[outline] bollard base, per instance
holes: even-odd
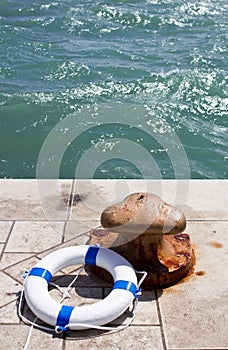
[[[154,288],[166,288],[178,282],[191,271],[195,262],[194,254],[189,235],[185,233],[183,233],[172,235],[166,235],[159,239],[161,236],[142,234],[125,243],[121,242],[119,233],[112,232],[102,228],[92,229],[90,233],[90,244],[97,244],[103,247],[112,249],[128,260],[136,270],[147,271],[147,276],[142,285],[143,290],[150,290]],[[90,269],[94,273],[108,281],[112,282],[112,276],[105,270],[96,266],[91,266]]]

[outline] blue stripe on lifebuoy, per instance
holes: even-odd
[[[49,283],[52,277],[52,274],[46,269],[41,268],[37,267],[35,267],[30,270],[32,271],[30,271],[28,276],[36,276],[44,278],[47,282],[48,283]]]
[[[71,306],[62,305],[62,306],[59,312],[57,319],[56,325],[57,329],[61,331],[65,331],[69,329],[65,327],[69,324],[70,317],[72,312],[74,308],[75,307]]]
[[[85,257],[85,264],[94,265],[96,265],[96,260],[97,254],[100,248],[101,247],[95,246],[90,246],[88,249],[88,250]]]
[[[128,281],[122,280],[118,280],[114,283],[113,288],[114,289],[123,289],[131,292],[134,296],[134,297],[138,297],[140,292],[140,291],[134,283]]]

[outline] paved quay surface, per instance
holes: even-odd
[[[0,325],[1,349],[24,349],[30,328],[19,319],[17,313],[17,303],[23,285],[22,270],[31,268],[43,257],[53,251],[66,246],[89,244],[89,230],[100,225],[99,219],[102,210],[107,206],[122,199],[131,192],[148,191],[159,194],[166,202],[183,207],[187,220],[187,227],[185,231],[190,234],[196,257],[194,272],[180,283],[167,289],[146,291],[139,300],[136,316],[132,325],[123,331],[111,334],[103,331],[91,330],[72,332],[63,336],[57,336],[34,328],[28,345],[29,350],[45,349],[54,350],[93,349],[117,349],[184,350],[197,349],[223,350],[228,349],[228,275],[227,271],[228,259],[228,245],[227,241],[228,231],[228,180],[194,180],[186,181],[165,180],[161,181],[115,180],[59,180],[0,180]],[[84,272],[78,279],[70,293],[72,297],[65,300],[63,304],[81,305],[85,303],[93,303],[103,298],[110,291],[111,285],[88,272]],[[74,279],[77,266],[72,266],[57,273],[55,279],[63,289]],[[23,312],[31,321],[35,317],[24,304]],[[55,288],[50,291],[53,298],[60,301],[61,295]],[[113,322],[118,325],[125,321],[127,314]]]

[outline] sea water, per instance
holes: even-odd
[[[226,0],[125,0],[119,1],[65,0],[48,1],[40,0],[0,0],[0,148],[0,178],[36,178],[38,166],[43,167],[61,157],[57,176],[63,178],[74,178],[80,157],[85,156],[87,165],[95,178],[170,178],[181,177],[178,167],[184,154],[189,173],[182,177],[201,178],[226,178],[228,161],[227,106],[227,21],[228,6]],[[41,151],[55,127],[59,134],[53,153],[44,162],[38,163]],[[104,120],[98,120],[96,129],[96,114],[88,111],[98,111],[101,106]],[[72,119],[75,126],[86,126],[72,136]],[[134,108],[142,108],[141,117],[133,118]],[[47,167],[45,177],[52,177],[57,175]],[[87,151],[91,149],[100,154],[98,158]],[[86,170],[80,172],[80,177],[89,177]],[[179,147],[183,150],[179,157],[174,158]],[[125,141],[127,146],[121,150],[117,148]],[[118,116],[110,119],[113,110]],[[62,142],[64,136],[69,138],[68,142]],[[149,124],[151,132],[147,133]],[[138,156],[137,147],[141,150]],[[91,119],[94,124],[90,127]]]

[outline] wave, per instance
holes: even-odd
[[[83,3],[78,3],[76,7],[69,7],[69,2],[53,2],[46,4],[41,4],[38,2],[30,3],[15,7],[10,8],[2,6],[0,20],[2,25],[8,25],[16,31],[31,30],[41,31],[40,33],[58,31],[60,35],[64,33],[68,33],[81,35],[86,33],[91,36],[107,34],[116,32],[119,35],[121,31],[129,29],[142,29],[144,32],[158,30],[163,28],[168,30],[173,27],[186,27],[209,26],[214,25],[219,21],[225,25],[226,21],[227,6],[224,1],[203,1],[205,2],[191,0],[185,3],[181,1],[169,2],[165,1],[153,2],[151,1],[130,3],[120,2],[116,4],[98,4],[94,6],[93,2]]]

